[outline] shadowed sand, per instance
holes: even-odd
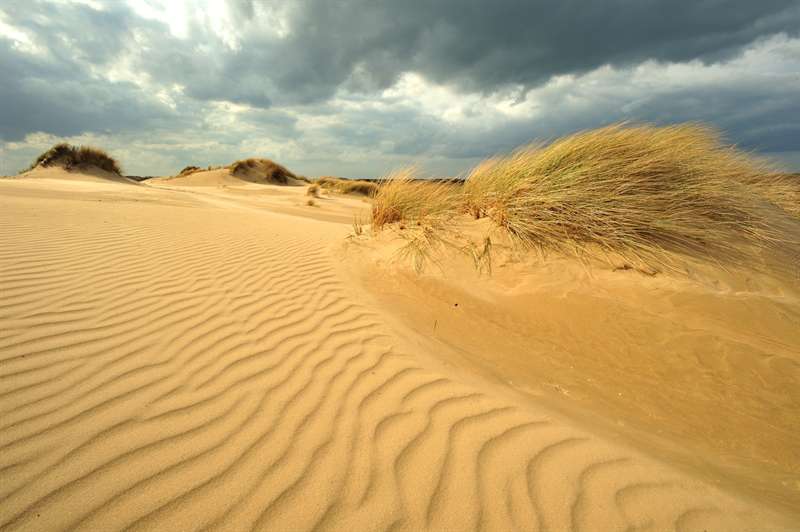
[[[274,187],[192,174],[203,186],[176,178],[140,185],[51,170],[0,184],[0,530],[251,530],[423,530],[790,530],[799,515],[716,486],[687,469],[656,458],[451,359],[446,347],[409,333],[401,320],[343,267],[340,248],[355,213],[368,210],[363,200],[340,197],[321,198],[314,207],[305,204],[304,187]]]

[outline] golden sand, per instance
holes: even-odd
[[[799,521],[796,423],[798,414],[798,295],[785,286],[761,281],[651,278],[608,270],[589,277],[579,269],[552,264],[522,278],[499,271],[484,283],[459,273],[416,277],[383,259],[382,242],[344,245],[355,214],[368,212],[367,202],[347,197],[322,197],[309,207],[304,188],[249,184],[212,171],[141,184],[50,168],[0,183],[0,530],[308,530],[572,530],[791,530]],[[735,471],[715,463],[731,458]],[[761,476],[750,474],[762,459]],[[610,430],[620,422],[632,430]]]

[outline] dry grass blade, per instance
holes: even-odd
[[[353,232],[354,236],[360,236],[364,234],[364,224],[360,215],[354,215],[352,224]]]

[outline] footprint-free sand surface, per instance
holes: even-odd
[[[420,323],[402,318],[380,293],[380,272],[368,284],[351,271],[344,247],[354,214],[368,210],[368,203],[353,197],[325,197],[308,207],[304,187],[279,187],[197,177],[195,183],[169,179],[140,184],[48,169],[27,177],[0,180],[0,530],[269,530],[791,530],[800,528],[797,508],[771,500],[699,472],[666,454],[596,426],[517,388],[451,356],[458,342],[433,340]],[[791,358],[793,336],[783,336],[777,373],[793,379],[799,362]],[[774,422],[791,444],[790,415]],[[474,346],[485,362],[493,357],[491,343]],[[785,306],[781,319],[794,320],[793,307]],[[423,297],[418,320],[431,309]],[[602,379],[602,371],[591,365],[591,379]],[[444,336],[456,330],[443,319]],[[654,391],[670,381],[652,382]]]

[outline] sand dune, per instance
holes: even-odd
[[[180,176],[161,177],[152,179],[150,184],[170,184],[182,186],[202,187],[241,186],[248,182],[236,176],[235,176],[226,168],[195,172],[188,175]]]
[[[343,270],[338,249],[350,230],[349,221],[366,204],[347,198],[328,198],[319,209],[303,206],[303,188],[251,185],[188,191],[174,180],[134,186],[73,175],[56,188],[52,179],[26,178],[0,181],[0,530],[250,530],[421,530],[764,530],[793,529],[799,516],[720,489],[692,473],[601,434],[523,394],[452,363],[426,343],[405,335],[387,308],[377,304]]]
[[[13,176],[5,179],[42,180],[48,180],[58,182],[68,182],[75,186],[81,186],[81,183],[107,183],[137,185],[137,182],[129,178],[108,172],[96,167],[84,168],[80,170],[66,171],[63,167],[57,166],[52,166],[46,167],[38,166],[18,176]]]
[[[183,186],[205,187],[240,186],[247,184],[270,184],[265,182],[266,178],[254,171],[248,173],[240,170],[238,174],[233,173],[228,167],[209,170],[202,170],[187,174],[167,177],[159,177],[151,180],[151,184],[173,184]],[[300,180],[289,177],[285,186],[304,186],[308,184]]]

